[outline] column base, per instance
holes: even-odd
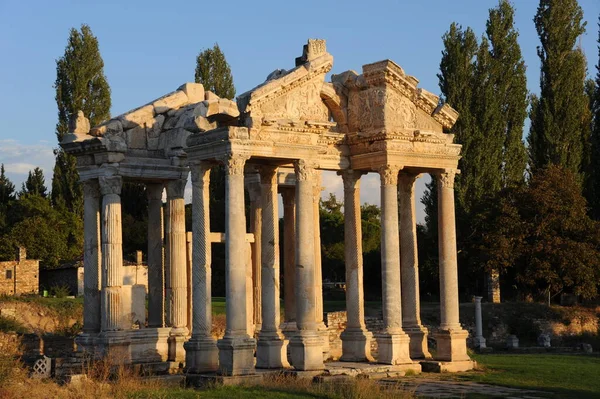
[[[287,351],[288,341],[284,339],[281,333],[277,332],[278,333],[259,333],[259,338],[257,342],[256,355],[256,368],[268,369],[281,368],[286,368],[290,367],[287,358]]]
[[[291,362],[293,367],[298,370],[320,370],[324,369],[322,344],[323,340],[321,335],[316,331],[298,331],[290,340],[289,346],[291,355]]]
[[[188,331],[186,327],[182,327],[176,328],[175,327],[170,330],[168,342],[169,349],[168,352],[168,360],[176,362],[184,362],[186,358],[185,350],[183,345],[186,340],[188,335]]]
[[[476,366],[476,362],[471,360],[463,361],[455,361],[449,362],[430,360],[426,360],[420,362],[423,372],[445,373],[446,372],[462,372],[472,370]]]
[[[371,354],[371,341],[373,337],[373,334],[365,329],[357,329],[353,330],[347,329],[342,332],[340,337],[342,342],[342,355],[339,361],[356,362],[362,362],[366,361],[370,362],[375,361]]]
[[[473,339],[473,343],[476,349],[482,349],[486,348],[486,339],[482,336],[478,336],[480,337],[476,337]]]
[[[433,336],[437,344],[437,353],[433,360],[442,361],[448,361],[452,362],[461,361],[469,361],[471,360],[467,354],[467,349],[466,340],[468,336],[468,332],[461,329],[452,330],[441,330],[433,334]]]
[[[255,374],[254,359],[254,352],[256,345],[256,340],[245,335],[230,337],[226,336],[217,342],[219,362],[218,373],[222,375],[231,376]]]
[[[280,329],[281,331],[284,335],[287,340],[290,340],[298,331],[296,321],[288,321],[280,324]]]
[[[130,349],[132,362],[135,363],[147,363],[164,362],[168,360],[169,348],[169,341],[171,329],[167,328],[143,328],[145,329],[133,330],[129,332],[131,339]]]
[[[91,355],[94,359],[97,355],[97,345],[98,345],[97,341],[99,333],[96,332],[92,333],[87,332],[83,332],[78,334],[75,338],[76,350],[83,353]]]
[[[410,357],[413,359],[427,359],[432,357],[428,350],[427,335],[428,337],[428,330],[426,327],[419,325],[403,328],[403,329],[410,339]]]
[[[397,333],[382,332],[376,335],[375,336],[378,346],[378,355],[377,362],[379,363],[395,365],[412,363],[410,356],[410,337],[403,332]]]
[[[131,341],[129,331],[106,331],[99,334],[96,342],[98,350],[102,357],[106,358],[111,365],[130,364],[132,363],[130,347],[130,343]]]
[[[329,360],[330,356],[329,330],[323,321],[317,323],[317,330],[322,339],[322,341],[321,346],[322,344],[323,361]]]
[[[184,343],[186,368],[186,372],[196,374],[206,372],[215,372],[218,368],[218,350],[216,341],[211,337],[196,337],[192,336],[190,340]]]

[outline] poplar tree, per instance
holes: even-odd
[[[590,110],[592,114],[590,148],[590,160],[589,169],[590,173],[588,182],[586,195],[588,202],[588,206],[590,210],[591,217],[597,220],[600,220],[600,46],[598,46],[598,63],[596,66],[596,75],[593,95],[590,100]],[[600,30],[598,36],[598,42],[600,45]],[[598,26],[600,27],[600,16]]]
[[[524,123],[527,113],[527,94],[526,67],[518,41],[519,34],[514,27],[514,8],[508,0],[501,0],[496,8],[490,9],[489,18],[486,24],[486,35],[490,43],[490,53],[489,74],[493,91],[491,95],[494,102],[494,114],[498,121],[492,125],[503,139],[503,148],[501,162],[501,177],[503,188],[523,184],[527,158],[526,149],[522,139]]]
[[[205,49],[196,57],[195,82],[203,84],[205,90],[211,91],[218,96],[222,98],[233,99],[235,96],[235,90],[231,70],[223,53],[217,43],[211,48]],[[215,231],[224,231],[225,225],[225,178],[224,169],[220,166],[211,168],[210,200],[211,214],[211,228]]]
[[[586,61],[583,52],[576,46],[578,38],[584,33],[586,24],[583,20],[583,11],[576,0],[540,0],[534,20],[537,32],[541,43],[537,50],[541,63],[540,86],[540,96],[534,100],[531,113],[532,123],[528,138],[530,166],[535,170],[551,164],[565,168],[581,176],[581,171],[584,149],[583,145],[589,132],[589,126],[585,126],[589,118],[588,99],[585,93]]]
[[[84,24],[79,31],[75,29],[71,29],[64,55],[56,61],[56,70],[57,74],[55,84],[56,93],[55,97],[58,109],[58,122],[56,126],[56,136],[59,144],[68,132],[69,118],[80,109],[90,121],[90,125],[94,126],[110,118],[110,108],[111,104],[110,89],[103,71],[104,64],[99,51],[98,40],[93,34],[89,26]],[[82,213],[83,199],[74,157],[58,148],[55,152],[56,158],[52,186],[52,200],[55,205],[62,206],[78,215]]]

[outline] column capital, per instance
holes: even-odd
[[[342,170],[336,173],[341,176],[343,181],[344,186],[344,190],[353,190],[359,187],[360,179],[366,173],[363,171],[354,170],[350,169]]]
[[[210,171],[213,165],[207,162],[199,162],[201,163],[191,164],[189,166],[191,174],[191,181],[194,186],[198,185],[209,184],[210,180]]]
[[[441,188],[448,188],[453,189],[454,185],[455,177],[458,171],[455,169],[447,169],[442,172],[437,173],[438,180],[438,184],[439,184]]]
[[[90,180],[86,180],[82,182],[83,188],[84,197],[87,198],[99,198],[101,194],[100,192],[99,181],[96,179],[92,179]]]
[[[303,181],[310,180],[314,179],[315,173],[316,163],[302,159],[300,159],[294,162],[294,168],[296,176],[297,181]]]
[[[118,175],[114,175],[112,176],[105,176],[99,177],[98,182],[99,180],[100,191],[102,195],[106,195],[113,194],[120,195],[122,186],[122,177]]]
[[[176,180],[172,180],[168,181],[166,186],[167,190],[167,199],[177,199],[184,198],[185,187],[187,183],[187,179],[178,179]]]
[[[380,175],[381,179],[381,185],[396,185],[398,182],[398,177],[399,171],[404,167],[395,165],[391,165],[387,164],[378,168],[377,171]]]
[[[414,184],[419,175],[415,173],[408,173],[400,172],[398,178],[398,184],[399,182],[398,188],[399,192],[412,195],[414,191]]]
[[[278,167],[276,166],[262,165],[257,168],[260,178],[261,186],[266,184],[271,185],[277,185],[277,177]]]
[[[249,156],[242,154],[228,154],[223,157],[219,160],[224,164],[225,168],[226,174],[231,175],[244,175],[244,167],[246,162],[249,158]]]
[[[162,200],[164,185],[161,183],[147,183],[146,186],[146,193],[148,200]]]

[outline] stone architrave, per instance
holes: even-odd
[[[381,180],[381,217],[382,223],[381,240],[382,286],[384,330],[376,335],[378,346],[378,362],[386,364],[406,364],[411,363],[409,348],[410,339],[402,329],[401,285],[398,216],[398,205],[397,188],[399,167],[387,165],[378,170]]]
[[[163,229],[162,206],[163,183],[148,183],[146,189],[148,204],[148,257],[147,261],[148,265],[148,327],[164,327],[164,276],[163,253]]]
[[[360,177],[363,173],[358,171],[346,170],[338,173],[342,176],[344,187],[344,217],[345,223],[344,228],[345,238],[344,242],[346,270],[346,289],[347,323],[346,329],[341,333],[342,347],[341,361],[373,361],[370,350],[371,346],[372,333],[366,330],[364,319],[363,265],[362,256],[362,235],[360,201]]]
[[[471,362],[467,354],[466,340],[468,336],[468,332],[462,329],[459,319],[458,279],[454,199],[454,182],[456,170],[449,169],[437,174],[438,192],[438,223],[439,247],[440,303],[441,317],[440,330],[433,335],[437,343],[437,352],[434,359],[441,361],[464,362]]]
[[[400,172],[399,177],[398,193],[400,210],[400,236],[401,258],[401,276],[402,324],[403,330],[410,336],[410,358],[415,359],[431,358],[428,349],[427,339],[428,329],[422,325],[420,315],[420,305],[417,239],[416,232],[416,216],[414,186],[417,175]]]
[[[211,165],[207,163],[190,165],[192,184],[192,224],[193,231],[192,268],[193,290],[192,294],[193,306],[193,321],[192,336],[190,340],[183,345],[186,351],[186,368],[188,373],[196,373],[216,371],[218,367],[218,351],[215,340],[212,336],[211,277],[211,253],[209,191]]]
[[[247,334],[246,257],[246,229],[244,197],[244,167],[247,157],[239,154],[231,154],[224,160],[226,173],[226,233],[225,251],[226,255],[226,329],[225,336],[216,343],[219,349],[219,373],[229,376],[251,374],[255,372],[254,365],[254,350],[257,342]]]
[[[101,290],[101,262],[100,239],[100,195],[99,184],[97,180],[88,180],[83,183],[84,201],[84,297],[83,330],[84,334],[96,333],[100,331],[101,323],[101,308],[100,304]]]
[[[170,180],[167,185],[167,201],[169,205],[169,227],[168,234],[170,274],[171,302],[171,317],[172,327],[169,340],[169,357],[171,361],[185,361],[185,353],[183,343],[188,335],[187,320],[187,271],[186,248],[185,219],[185,208],[184,193],[187,179]]]
[[[295,189],[292,187],[280,188],[284,209],[284,226],[283,224],[284,232],[284,321],[282,325],[282,330],[288,339],[297,331],[296,322],[295,283],[295,233],[296,227],[295,219],[296,215],[295,208]]]
[[[279,250],[279,227],[277,189],[277,168],[264,166],[260,168],[262,221],[261,270],[262,304],[262,325],[258,338],[256,356],[256,368],[275,368],[290,367],[287,358],[287,342],[279,329],[280,319],[280,303],[279,280],[280,273]]]
[[[120,175],[100,176],[99,182],[102,198],[102,284],[101,331],[112,331],[125,329],[123,310],[123,294],[122,289],[123,279],[122,234],[121,211],[121,195],[122,179]]]
[[[314,166],[309,164],[304,160],[299,160],[294,163],[296,178],[296,279],[295,283],[296,305],[296,321],[298,332],[291,337],[290,342],[291,363],[297,370],[320,370],[324,368],[322,350],[322,338],[318,332],[315,314],[316,297],[315,290],[315,285],[314,216],[313,194],[314,178]]]

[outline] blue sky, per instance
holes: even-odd
[[[30,168],[41,165],[47,178],[51,178],[53,162],[52,148],[56,146],[54,131],[57,115],[54,97],[55,60],[63,54],[70,28],[88,23],[98,38],[105,65],[105,73],[112,90],[112,114],[117,115],[175,89],[184,82],[194,80],[195,57],[199,51],[218,42],[231,66],[237,93],[241,93],[260,83],[274,69],[292,67],[308,38],[326,38],[328,50],[334,57],[333,74],[352,69],[360,71],[361,65],[388,58],[395,61],[420,80],[420,87],[439,94],[437,76],[442,47],[441,37],[453,21],[473,28],[479,37],[483,34],[489,8],[497,4],[496,0],[362,1],[307,1],[297,2],[275,1],[108,1],[64,0],[42,1],[0,0],[0,144],[0,163],[5,163],[10,178],[19,186]],[[516,0],[516,26],[520,33],[520,43],[527,66],[528,86],[531,92],[539,92],[539,60],[535,50],[539,42],[532,19],[538,5],[538,0]],[[590,75],[596,73],[599,0],[579,0],[589,25],[581,43],[588,58]],[[363,184],[363,201],[378,203],[377,176],[368,175]],[[324,180],[331,190],[340,193],[341,179],[328,174]],[[424,179],[420,179],[418,192],[422,190]]]

